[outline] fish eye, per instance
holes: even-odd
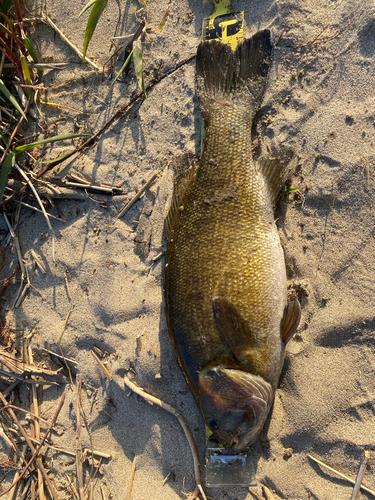
[[[218,429],[218,425],[216,421],[215,420],[211,420],[209,424],[209,426],[210,428],[215,430]]]

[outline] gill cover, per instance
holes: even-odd
[[[263,378],[244,371],[231,360],[221,358],[208,363],[201,371],[199,375],[199,390],[201,398],[202,409],[208,426],[224,446],[231,448],[234,452],[239,452],[256,440],[263,426],[273,402],[273,392],[270,384],[266,382]]]

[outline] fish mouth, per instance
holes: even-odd
[[[237,453],[241,451],[256,441],[263,426],[273,402],[273,391],[271,385],[261,377],[245,371],[238,366],[233,366],[234,362],[226,363],[221,360],[217,362],[211,362],[202,369],[199,375],[199,386],[202,410],[208,427],[224,446]]]

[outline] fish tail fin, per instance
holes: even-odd
[[[212,111],[216,110],[223,105],[232,105],[241,106],[249,111],[252,117],[259,107],[266,89],[269,70],[271,63],[273,48],[271,41],[271,35],[269,30],[263,30],[240,43],[234,53],[229,46],[216,40],[203,42],[198,46],[196,64],[196,83],[198,98],[204,119],[206,120]]]

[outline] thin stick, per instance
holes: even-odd
[[[359,469],[354,488],[352,493],[351,500],[356,500],[357,497],[361,486],[362,480],[364,475],[368,460],[370,459],[370,455],[371,455],[369,450],[365,450],[363,459]]]
[[[14,481],[15,484],[11,490],[10,493],[8,500],[13,500],[16,491],[18,479],[20,474],[20,470],[15,473],[14,479],[13,483]],[[24,457],[26,453],[27,449],[27,445],[24,445],[22,449],[22,454],[20,454],[18,462],[18,466],[21,467],[21,466],[24,461]]]
[[[19,200],[14,200],[15,202],[35,211],[43,214],[43,211],[31,205],[26,203]],[[48,216],[52,218],[61,222],[64,222],[62,219],[55,216],[46,212]]]
[[[11,235],[15,241],[16,249],[21,271],[22,276],[21,277],[22,281],[24,278],[26,273],[25,272],[25,268],[23,262],[22,256],[18,240],[14,232],[6,214],[3,211],[3,215]]]
[[[10,377],[15,378],[26,383],[31,384],[51,385],[59,385],[58,383],[53,381],[39,380],[35,380],[27,379],[10,372],[5,371],[0,369],[0,374]]]
[[[78,361],[77,363],[75,360],[65,357],[47,349],[43,348],[42,349],[42,350],[52,355],[62,359],[66,362],[67,361],[68,361],[73,364],[78,365]]]
[[[69,288],[69,286],[67,276],[67,271],[65,271],[65,279],[68,297],[69,297],[70,305],[61,333],[57,342],[57,344],[60,350],[62,356],[64,360],[65,364],[68,369],[70,378],[72,384],[73,386],[73,383],[70,369],[65,360],[65,356],[61,346],[61,341],[71,314],[73,307],[73,303]]]
[[[25,500],[26,497],[31,484],[31,481],[34,479],[32,475],[31,475],[28,480],[25,486],[22,494],[19,498],[18,500]]]
[[[95,457],[110,459],[113,457],[111,455],[107,453],[89,449],[84,447],[83,451],[83,455],[87,455],[86,456],[90,454],[92,457],[92,452]],[[70,450],[60,447],[53,445],[49,442],[46,441],[43,445],[47,447],[52,449],[71,456],[76,456],[76,451],[74,450]],[[37,439],[29,437],[29,439],[33,442],[39,445],[41,441]],[[1,433],[2,437],[4,436]]]
[[[153,182],[159,174],[159,172],[155,172],[152,176],[127,205],[121,209],[119,213],[116,217],[116,219],[118,219],[124,216],[130,209],[134,204],[146,190]]]
[[[91,351],[91,353],[94,358],[97,362],[104,373],[104,374],[111,382],[113,379],[111,374],[103,363],[97,356],[94,351]]]
[[[81,435],[81,418],[80,397],[80,393],[82,385],[82,375],[78,373],[76,386],[77,396],[76,403],[77,407],[76,411],[77,417],[76,445],[76,460],[77,482],[77,489],[80,500],[84,499],[83,477],[82,462],[82,458]]]
[[[262,484],[262,489],[263,493],[266,498],[266,500],[274,500],[274,498],[271,492],[267,486],[263,485]]]
[[[135,456],[132,463],[132,467],[130,475],[128,489],[127,496],[127,500],[131,500],[132,489],[133,485],[136,467],[136,456]]]
[[[193,458],[195,478],[197,486],[195,492],[192,494],[197,496],[198,492],[200,492],[204,500],[207,500],[202,487],[201,482],[201,477],[199,467],[199,462],[195,444],[186,422],[184,418],[179,411],[174,408],[168,404],[153,396],[147,393],[142,389],[129,380],[125,374],[124,379],[124,384],[132,390],[132,391],[141,396],[149,402],[154,403],[169,412],[173,414],[179,421],[182,427],[189,444]]]
[[[65,62],[57,63],[34,63],[28,62],[27,64],[29,68],[37,68],[58,69],[63,69],[70,63],[63,63]],[[3,68],[14,68],[14,65],[11,63],[5,63]]]
[[[50,432],[55,424],[60,411],[65,399],[65,392],[61,399],[57,409],[51,423],[38,447],[35,449],[28,435],[25,431],[12,410],[8,409],[9,412],[19,429],[26,441],[33,454],[31,458],[24,468],[17,480],[11,484],[8,488],[0,493],[0,497],[11,490],[20,479],[24,476],[32,462],[36,459],[36,463],[39,470],[41,470],[45,480],[47,484],[51,494],[54,500],[58,500],[57,494],[48,476],[42,463],[41,458],[37,458],[40,451]],[[5,405],[7,403],[2,393],[0,391],[0,398]]]
[[[67,481],[67,485],[70,491],[74,498],[77,498],[75,499],[79,500],[78,495],[71,480],[67,474],[65,472],[65,474]]]
[[[33,419],[33,437],[40,440],[40,433],[39,410],[39,405],[37,395],[37,386],[32,384],[31,388],[32,394],[32,399],[31,411],[34,416]],[[43,476],[40,470],[38,470],[38,484],[39,500],[45,500]],[[33,363],[33,355],[31,346],[28,346],[28,362],[31,366]],[[35,377],[30,377],[30,378],[35,380]]]
[[[308,454],[307,456],[314,461],[320,465],[326,468],[332,472],[343,478],[354,485],[355,485],[356,481],[349,477],[343,474],[327,465],[323,462]],[[361,484],[360,488],[365,491],[375,496],[375,491],[370,489],[362,484]]]
[[[87,189],[96,191],[101,192],[105,194],[113,195],[113,190],[110,188],[93,185],[87,184],[78,183],[67,181],[65,181],[64,184],[69,187],[73,187]]]
[[[255,490],[250,487],[248,488],[251,494],[258,500],[263,500],[258,494]]]
[[[33,411],[26,410],[11,404],[7,404],[9,405],[3,407],[3,409],[10,408],[17,409],[15,410],[20,411],[26,413],[26,414],[32,416],[34,420],[35,419],[39,420],[46,424],[48,424],[48,421],[47,421],[33,412]],[[36,385],[32,386],[34,388],[35,386]],[[37,380],[36,382],[38,382]]]
[[[107,498],[106,498],[103,485],[101,485],[100,488],[102,499],[103,500],[107,500]]]
[[[6,398],[15,388],[19,384],[19,380],[16,380],[10,385],[8,387],[3,393],[3,394]]]
[[[93,500],[94,483],[95,482],[91,482],[90,485],[89,499],[89,500]]]
[[[19,168],[18,164],[14,164],[14,167],[18,170],[21,175],[26,181],[33,192],[33,193],[37,200],[41,208],[43,214],[46,220],[48,227],[52,234],[52,261],[55,262],[54,249],[54,236],[55,238],[54,232],[49,219],[48,215],[40,198],[33,184],[32,184],[27,176],[23,170]]]
[[[83,59],[83,53],[79,51],[79,49],[68,40],[68,39],[63,33],[53,22],[49,17],[49,16],[44,13],[43,14],[43,20],[55,30],[66,44],[82,59]],[[98,71],[101,69],[92,61],[86,56],[85,58],[85,62],[92,66],[92,67]]]
[[[92,435],[90,429],[90,428],[85,412],[83,408],[81,394],[82,396],[82,391],[81,389],[78,395],[80,403],[80,411],[81,411],[89,438],[91,449],[91,455],[93,455],[93,446]],[[94,461],[92,458],[90,473],[87,485],[84,491],[84,495],[85,495],[90,484],[91,481],[93,485],[93,479]],[[83,452],[82,456],[86,459],[86,456]],[[81,383],[82,385],[82,380]]]

